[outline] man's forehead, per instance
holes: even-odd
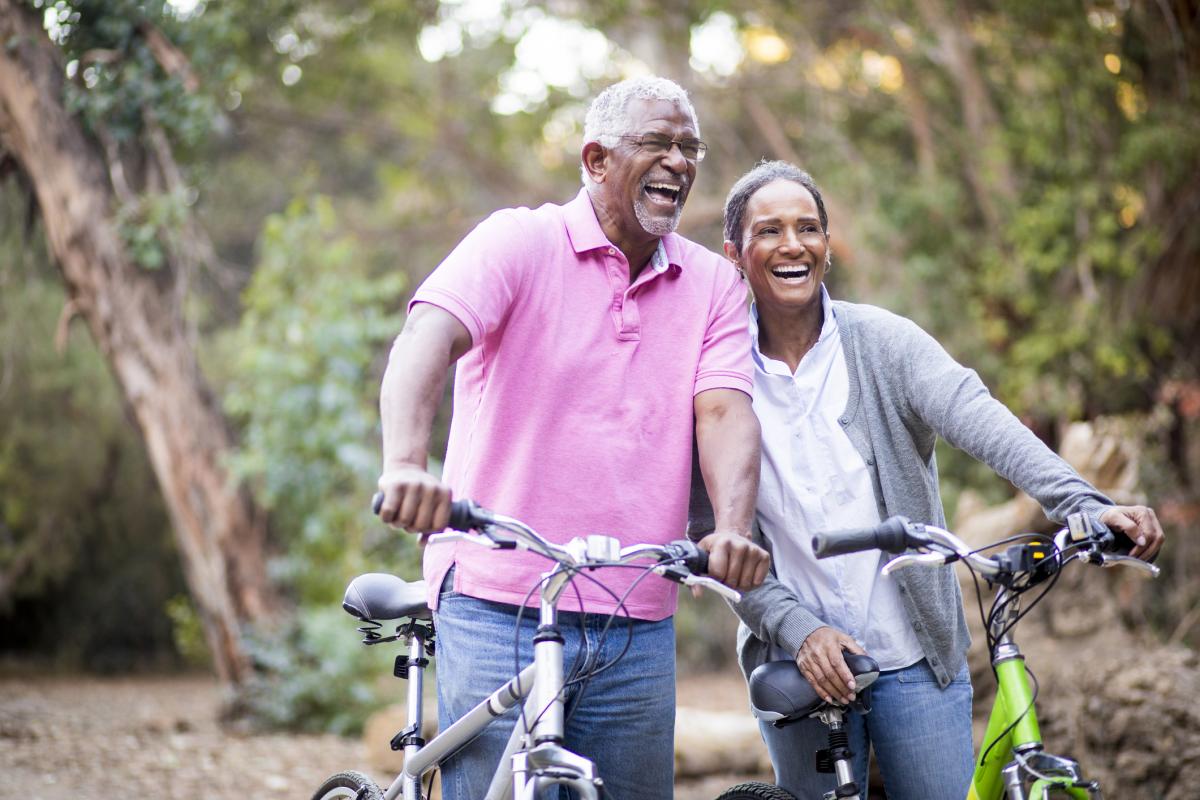
[[[626,111],[627,117],[636,124],[648,124],[658,122],[673,124],[681,124],[696,129],[696,121],[688,108],[683,104],[674,100],[646,98],[634,98],[628,103]]]

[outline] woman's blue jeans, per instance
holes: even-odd
[[[924,660],[908,668],[883,672],[871,688],[871,711],[866,716],[850,712],[848,719],[855,778],[865,796],[867,785],[869,749],[874,748],[889,800],[961,800],[966,796],[973,772],[972,690],[966,665],[944,690]],[[761,721],[760,727],[776,772],[776,782],[801,800],[819,799],[836,786],[833,774],[815,772],[815,751],[828,747],[828,729],[821,721],[810,719],[780,729]]]
[[[672,797],[675,700],[675,638],[672,618],[657,622],[633,621],[633,640],[623,658],[588,681],[585,691],[577,684],[567,688],[565,747],[594,761],[605,784],[605,797],[617,800],[659,800]],[[439,719],[442,730],[513,676],[516,607],[443,591],[435,614]],[[489,725],[482,735],[442,765],[442,788],[446,800],[482,800],[520,712],[515,708]],[[627,642],[628,621],[615,619],[603,642],[598,641],[608,615],[585,615],[582,638],[579,613],[561,612],[558,623],[564,638],[564,673],[569,671],[585,640],[590,646],[593,669],[613,663]],[[532,639],[538,623],[538,609],[530,608],[522,615],[519,659],[522,667],[532,661]]]

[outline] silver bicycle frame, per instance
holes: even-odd
[[[421,777],[476,738],[487,725],[523,701],[526,724],[532,723],[532,731],[526,731],[521,723],[515,724],[484,800],[511,800],[515,794],[516,800],[534,800],[542,789],[555,785],[566,785],[576,791],[583,800],[599,800],[599,780],[593,762],[562,747],[564,726],[563,679],[563,645],[560,637],[546,636],[536,639],[532,663],[422,747],[414,743],[405,747],[405,767],[384,793],[385,800],[421,800]],[[557,602],[568,581],[570,573],[558,566],[543,575],[538,628],[557,630]],[[417,667],[410,676],[407,723],[410,728],[420,724],[423,712],[421,695],[423,668]],[[425,642],[415,634],[410,643],[410,659],[420,658]]]

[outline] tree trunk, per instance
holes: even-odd
[[[183,314],[180,268],[170,260],[159,270],[143,270],[128,256],[115,223],[111,165],[77,118],[68,114],[63,105],[63,70],[57,50],[32,13],[13,0],[0,1],[0,151],[11,154],[32,185],[50,247],[64,281],[71,306],[83,317],[112,371],[140,431],[171,516],[189,588],[204,626],[217,674],[227,685],[241,684],[251,666],[240,635],[245,624],[270,614],[276,603],[265,569],[265,531],[261,515],[222,465],[233,440],[201,374]]]

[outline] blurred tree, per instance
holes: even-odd
[[[187,97],[195,78],[184,59],[137,3],[58,5],[58,38],[72,49],[86,82],[107,82],[113,91],[74,96],[84,113],[72,114],[65,104],[64,60],[31,9],[10,0],[0,2],[0,147],[28,181],[69,296],[63,319],[82,315],[114,373],[128,407],[140,428],[177,535],[184,569],[221,680],[235,684],[245,679],[250,665],[241,640],[242,624],[268,615],[275,604],[274,591],[266,577],[263,520],[248,495],[231,480],[223,461],[231,446],[230,433],[200,373],[182,307],[189,266],[206,252],[198,229],[186,224],[186,192],[161,119],[162,110],[189,112]]]

